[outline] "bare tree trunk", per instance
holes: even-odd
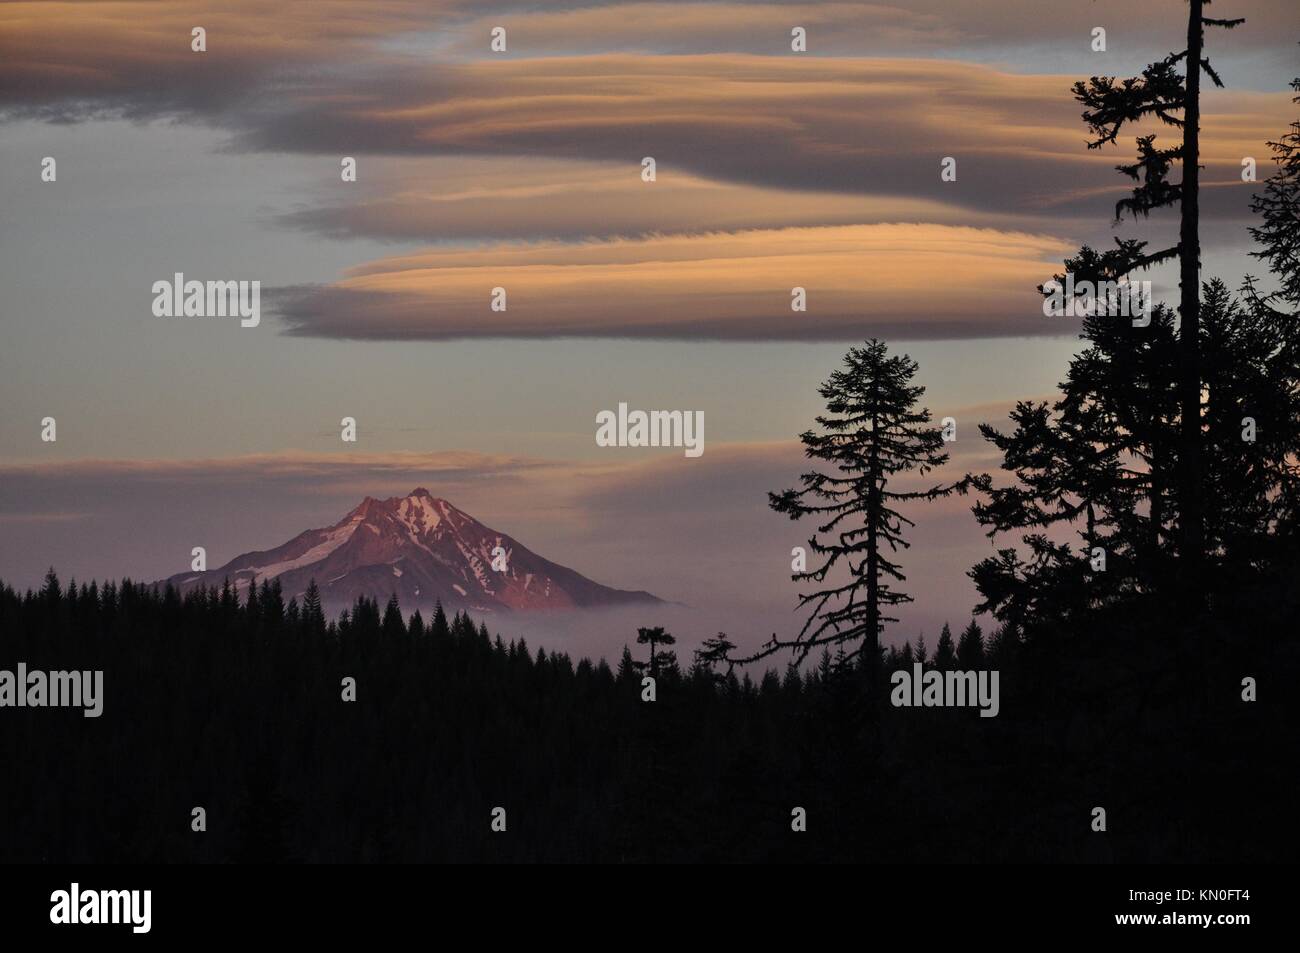
[[[1203,54],[1203,0],[1190,0],[1187,42],[1185,127],[1183,141],[1180,246],[1180,311],[1181,315],[1179,396],[1182,442],[1178,484],[1183,575],[1194,604],[1199,606],[1203,593],[1204,532],[1202,498],[1201,397],[1199,279],[1199,102],[1201,62]]]
[[[867,587],[869,638],[864,647],[871,651],[865,670],[869,673],[875,673],[879,659],[879,575],[877,527],[881,518],[881,499],[879,483],[878,450],[878,419],[873,413],[872,422],[874,440],[871,449],[869,472],[871,483],[868,498],[868,522]]]

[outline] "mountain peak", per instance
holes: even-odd
[[[433,495],[430,491],[423,487],[417,487],[404,497],[392,499],[388,502],[399,504],[406,501],[418,504],[422,502],[431,505],[444,513],[451,512],[466,515],[447,500]]]
[[[380,500],[368,495],[339,522],[325,528],[307,531],[274,550],[245,553],[219,568],[202,573],[182,573],[167,580],[183,592],[201,586],[220,586],[228,577],[239,592],[266,579],[280,578],[286,598],[303,592],[314,578],[325,601],[336,606],[348,606],[361,594],[382,603],[395,593],[406,610],[430,608],[439,600],[444,606],[482,611],[503,610],[561,609],[661,601],[647,592],[615,589],[596,583],[573,570],[544,559],[510,537],[488,527],[444,499],[432,495],[425,487],[418,487],[405,496]]]

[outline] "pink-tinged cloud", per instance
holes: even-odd
[[[679,171],[658,180],[651,189],[640,177],[640,165],[557,159],[532,159],[525,163],[505,157],[366,158],[358,181],[342,191],[333,182],[312,191],[311,199],[273,216],[272,223],[335,239],[371,238],[391,242],[479,242],[552,239],[566,240],[816,226],[874,224],[913,221],[951,225],[972,224],[973,213],[943,200],[942,192],[932,199],[891,195],[852,195],[790,190],[706,178]],[[1033,215],[989,212],[977,216],[981,227],[1030,232],[1045,224]]]
[[[722,53],[687,55],[620,52],[581,56],[495,57],[485,50],[473,61],[440,55],[439,37],[456,35],[463,18],[487,12],[462,4],[370,4],[363,18],[347,3],[294,4],[285,9],[245,1],[229,4],[0,4],[0,110],[64,120],[106,114],[189,118],[230,130],[238,148],[331,155],[486,156],[609,162],[634,172],[647,154],[657,159],[662,179],[678,173],[775,189],[876,196],[899,196],[993,212],[1031,212],[1062,208],[1065,195],[1110,206],[1114,199],[1096,192],[1117,185],[1112,168],[1127,152],[1087,151],[1069,76],[1020,74],[951,59],[811,57]],[[1213,91],[1204,100],[1204,156],[1210,179],[1228,179],[1245,155],[1265,155],[1264,143],[1283,129],[1290,114],[1288,95]],[[821,22],[891,21],[932,24],[935,14],[858,5],[820,9]],[[618,5],[557,6],[519,13],[613,22]],[[705,4],[676,8],[676,29],[689,34],[691,17],[717,18],[724,9]],[[189,51],[189,29],[201,21],[210,34],[207,53]],[[939,161],[947,155],[959,160],[958,181],[940,182]],[[802,11],[759,5],[757,14],[777,21]],[[1025,27],[1018,11],[994,10]]]
[[[856,59],[797,59],[738,55],[678,56],[615,54],[447,64],[353,82],[346,93],[285,100],[245,124],[234,123],[237,144],[249,149],[337,154],[345,149],[392,155],[505,156],[611,162],[637,176],[643,157],[655,157],[661,182],[677,173],[780,189],[907,197],[983,210],[1025,212],[1059,207],[1062,194],[1118,187],[1113,165],[1128,158],[1123,149],[1089,151],[1067,76],[1019,75],[950,60]],[[1205,160],[1214,174],[1226,173],[1284,126],[1290,107],[1284,94],[1237,93],[1208,95],[1205,105]],[[1246,109],[1254,116],[1272,113],[1272,121],[1220,123]],[[958,160],[957,181],[939,179],[944,156]],[[1114,203],[1098,197],[1095,208],[1104,212]]]
[[[640,337],[710,339],[860,339],[867,336],[925,338],[1063,333],[1062,325],[1043,318],[1041,300],[1033,288],[1071,248],[1068,242],[1044,236],[935,225],[890,224],[812,229],[755,230],[736,233],[662,236],[604,242],[505,245],[473,250],[444,249],[370,263],[330,286],[281,289],[273,295],[276,309],[294,334],[357,339],[436,339],[486,337]],[[793,288],[806,290],[807,311],[792,311]],[[489,309],[494,288],[505,288],[505,311]]]
[[[259,94],[310,96],[323,91],[337,74],[364,75],[385,68],[407,73],[424,63],[487,59],[547,58],[566,53],[747,53],[795,58],[928,55],[958,51],[979,57],[994,49],[1009,61],[1009,46],[1038,48],[1102,72],[1110,60],[1087,53],[1092,28],[1109,24],[1116,50],[1149,50],[1154,60],[1180,38],[1168,4],[1133,5],[1129,0],[1096,0],[1084,5],[1061,5],[1049,14],[1022,3],[954,4],[949,0],[897,0],[893,3],[585,2],[581,0],[371,0],[362,6],[349,0],[69,0],[0,3],[0,102],[66,119],[109,110],[137,116],[186,113],[217,115],[233,109],[257,109]],[[1292,0],[1254,0],[1244,12],[1248,24],[1217,43],[1213,52],[1247,54],[1284,45],[1296,22]],[[499,55],[488,53],[489,30],[501,24],[510,31],[509,51]],[[202,25],[212,39],[202,61],[189,51],[190,29]],[[794,57],[789,44],[794,26],[807,30],[809,53]]]

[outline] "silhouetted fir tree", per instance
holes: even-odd
[[[677,640],[662,627],[638,627],[637,645],[649,645],[649,657],[646,663],[637,663],[639,670],[648,670],[652,676],[658,677],[661,665],[672,667],[676,666],[675,654],[669,652],[657,653],[658,646],[672,646]],[[671,655],[671,663],[668,662]]]
[[[179,607],[181,602],[179,593],[175,586],[169,583],[163,588],[163,604],[166,609],[175,612]]]
[[[352,606],[350,614],[350,633],[354,637],[372,633],[378,633],[381,629],[381,618],[378,602],[363,595],[357,597]]]
[[[954,643],[949,624],[945,622],[942,628],[938,641],[934,658],[934,667],[942,671],[954,670],[957,666],[957,658]]]
[[[396,639],[406,635],[406,628],[398,599],[394,592],[387,602],[381,624],[381,632],[384,637]]]
[[[988,475],[973,480],[989,498],[973,507],[977,519],[992,536],[1019,529],[1029,558],[1008,547],[978,563],[970,572],[984,601],[977,608],[1022,631],[1075,626],[1092,614],[1156,597],[1178,610],[1185,586],[1170,552],[1179,516],[1173,487],[1179,440],[1172,315],[1158,308],[1148,329],[1134,329],[1101,317],[1084,320],[1084,337],[1091,345],[1072,360],[1059,399],[1052,404],[1020,402],[1011,416],[1015,429],[1006,435],[986,424],[980,430],[1003,454],[1003,469],[1014,475],[1014,482],[996,486]],[[1201,524],[1211,571],[1202,582],[1205,596],[1239,582],[1232,568],[1258,567],[1287,519],[1288,501],[1296,496],[1297,474],[1293,450],[1300,442],[1300,326],[1263,311],[1239,308],[1221,281],[1204,286],[1200,351],[1207,359],[1203,380],[1203,446],[1209,451],[1200,470],[1207,492],[1217,503]],[[1243,439],[1245,416],[1254,420],[1259,434],[1254,441]],[[1047,529],[1074,526],[1076,545]]]
[[[734,699],[740,696],[742,689],[741,682],[733,670],[726,678],[723,689],[728,697]]]
[[[782,679],[782,690],[788,696],[795,696],[799,695],[803,687],[803,678],[797,665],[792,662],[788,664]]]
[[[930,426],[930,412],[917,406],[925,388],[911,384],[918,365],[906,355],[889,357],[885,343],[873,339],[845,354],[843,370],[834,371],[820,389],[828,413],[815,418],[823,432],[806,431],[801,437],[806,456],[833,464],[832,472],[812,471],[802,475],[802,489],[769,494],[769,506],[795,520],[810,515],[821,521],[808,547],[822,561],[791,577],[798,582],[825,583],[836,568],[849,579],[798,598],[800,607],[813,606],[806,622],[794,640],[773,638],[749,662],[782,650],[792,650],[798,663],[817,645],[852,646],[846,657],[868,659],[872,668],[878,664],[883,624],[896,620],[881,609],[911,601],[911,597],[890,585],[905,580],[900,567],[888,554],[907,547],[903,528],[914,524],[894,507],[901,503],[938,498],[965,489],[965,481],[918,490],[895,490],[890,480],[911,472],[922,478],[948,460],[941,431]]]
[[[1095,77],[1074,85],[1075,98],[1085,107],[1083,118],[1094,136],[1089,149],[1115,143],[1125,124],[1153,117],[1182,131],[1182,143],[1170,148],[1157,147],[1155,133],[1137,138],[1138,161],[1117,169],[1140,185],[1116,205],[1117,222],[1125,213],[1144,218],[1155,210],[1177,204],[1181,217],[1178,244],[1155,252],[1146,252],[1146,242],[1117,239],[1115,249],[1099,254],[1087,247],[1066,267],[1081,281],[1117,280],[1136,270],[1177,257],[1180,268],[1180,328],[1177,377],[1180,435],[1176,470],[1180,550],[1185,599],[1200,600],[1204,552],[1201,408],[1199,187],[1200,141],[1200,82],[1203,69],[1218,87],[1223,85],[1203,51],[1205,26],[1232,28],[1245,21],[1207,18],[1202,13],[1209,0],[1189,0],[1186,48],[1146,67],[1141,76],[1117,83],[1114,77]],[[1168,174],[1175,161],[1181,168],[1181,182],[1169,183]],[[1179,62],[1184,64],[1184,76],[1176,72]]]
[[[440,600],[435,603],[434,614],[430,624],[430,633],[433,638],[441,640],[449,639],[451,634],[450,628]]]
[[[984,423],[979,429],[1003,454],[1002,468],[1016,477],[1010,484],[995,485],[987,474],[972,481],[989,499],[975,504],[973,513],[991,537],[1018,529],[1029,558],[1008,547],[978,563],[970,573],[985,601],[977,608],[1017,625],[1068,618],[1086,609],[1161,589],[1170,575],[1167,539],[1175,524],[1171,473],[1178,442],[1173,320],[1167,309],[1157,308],[1147,329],[1132,329],[1106,316],[1085,317],[1082,336],[1091,345],[1071,360],[1061,397],[1050,406],[1044,402],[1019,402],[1010,415],[1015,429],[1007,435]],[[1076,526],[1078,548],[1045,530],[1057,527]],[[1106,558],[1105,572],[1093,571],[1092,560],[1099,549]]]
[[[829,647],[823,647],[822,655],[819,660],[817,670],[819,679],[823,684],[829,680],[833,670],[833,663]]]
[[[238,607],[237,596],[232,586],[228,577],[226,577],[223,582],[219,601],[228,619],[232,617],[234,612]],[[106,592],[109,584],[106,584]]]
[[[284,608],[281,583],[278,578],[271,580],[263,580],[258,599],[262,621],[267,628],[272,631],[278,631],[282,626],[284,619]]]
[[[324,630],[326,621],[322,607],[319,588],[314,578],[312,577],[304,594],[304,599],[302,615],[304,624],[309,632],[315,634],[322,634]]]
[[[1272,294],[1258,297],[1259,304],[1268,308],[1281,303],[1294,314],[1300,307],[1300,121],[1295,121],[1280,139],[1269,143],[1278,167],[1265,182],[1263,191],[1253,197],[1251,209],[1262,218],[1262,223],[1249,229],[1253,239],[1263,247],[1251,254],[1266,261],[1279,283],[1279,289]],[[1291,88],[1300,94],[1300,77],[1291,82]],[[1292,100],[1300,106],[1300,95]]]
[[[1215,506],[1207,513],[1206,536],[1214,573],[1210,592],[1234,574],[1234,567],[1259,567],[1262,561],[1273,562],[1275,555],[1269,551],[1279,532],[1285,535],[1290,507],[1300,488],[1300,473],[1294,449],[1300,446],[1300,316],[1284,316],[1270,308],[1241,307],[1222,282],[1215,279],[1205,285],[1203,306],[1205,373],[1206,489]],[[1246,439],[1248,417],[1253,439]]]
[[[476,630],[472,621],[467,614],[459,610],[452,619],[452,636],[463,644],[467,643],[475,637]]]
[[[1270,143],[1278,168],[1266,182],[1263,192],[1255,195],[1251,209],[1264,219],[1261,225],[1250,229],[1253,238],[1263,247],[1251,254],[1268,262],[1279,289],[1271,294],[1260,294],[1251,276],[1245,279],[1244,295],[1253,324],[1265,330],[1269,341],[1259,349],[1266,354],[1270,367],[1262,372],[1279,381],[1279,391],[1292,384],[1289,395],[1294,397],[1294,373],[1300,363],[1300,258],[1300,121],[1295,121],[1280,140]],[[1269,432],[1269,466],[1277,472],[1273,536],[1265,542],[1275,551],[1269,554],[1274,567],[1294,563],[1284,554],[1300,550],[1300,495],[1295,466],[1279,465],[1278,454],[1294,450],[1297,444],[1296,431],[1300,418],[1283,403],[1272,415],[1272,428],[1260,427],[1262,431]],[[1300,93],[1300,78],[1291,82],[1292,88]],[[1299,95],[1292,101],[1300,105]]]
[[[256,629],[260,623],[261,613],[258,596],[258,590],[255,580],[250,579],[244,608],[245,619],[252,629]]]
[[[928,649],[923,635],[918,635],[915,647],[912,654],[914,659],[924,664],[929,661]]]
[[[425,634],[425,625],[421,614],[417,608],[412,615],[409,624],[409,632],[413,640],[420,640]]]
[[[903,647],[897,651],[896,666],[909,670],[913,662],[917,660],[910,643],[904,643]]]
[[[1001,625],[993,629],[986,643],[986,655],[989,669],[1006,669],[1011,665],[1015,656],[1018,643],[1018,638],[1013,628],[1006,625]]]
[[[957,667],[962,670],[977,670],[985,667],[985,650],[982,629],[973,618],[958,638],[956,651]]]
[[[61,587],[56,572],[52,566],[48,568],[41,593],[42,597],[49,605],[54,606],[58,605],[61,597]]]
[[[716,680],[725,680],[726,674],[730,673],[734,663],[729,660],[736,647],[724,632],[720,632],[715,636],[703,640],[701,647],[694,652],[694,666],[708,673],[710,677]],[[719,673],[717,669],[718,663],[727,662],[726,673]]]

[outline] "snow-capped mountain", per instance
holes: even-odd
[[[279,577],[285,599],[302,594],[314,577],[324,604],[338,606],[352,603],[361,594],[383,603],[395,592],[405,610],[426,609],[439,599],[447,609],[502,610],[566,609],[661,601],[647,592],[620,590],[600,585],[572,570],[542,558],[507,535],[491,529],[422,487],[405,496],[381,501],[368,497],[336,525],[303,533],[274,550],[242,554],[221,567],[202,572],[181,573],[165,580],[184,592],[199,586],[220,586],[227,577],[242,594],[251,583]]]

